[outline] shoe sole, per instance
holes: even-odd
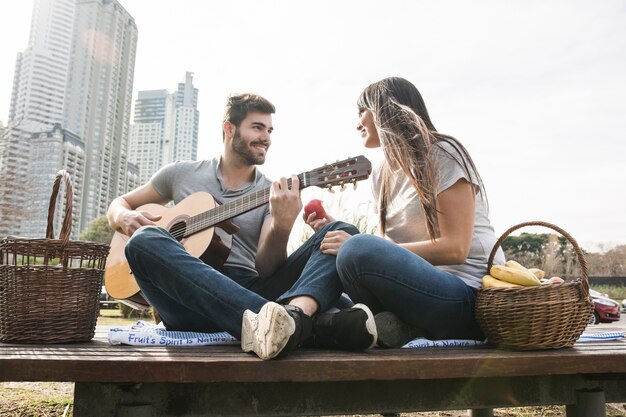
[[[244,352],[254,352],[261,360],[268,360],[277,356],[285,347],[288,343],[290,338],[295,332],[296,327],[295,322],[284,307],[276,303],[268,302],[261,309],[257,315],[248,309],[244,312],[242,320],[242,328],[241,347]]]
[[[376,345],[378,339],[378,335],[376,323],[373,314],[369,308],[365,305],[360,303],[356,303],[352,308],[357,308],[363,310],[367,315],[367,319],[365,325],[366,325],[366,329],[373,339],[372,343],[365,349],[370,349]]]
[[[420,336],[423,336],[423,331],[405,323],[393,313],[389,312],[381,312],[376,315],[375,320],[379,334],[378,343],[379,346],[385,348],[400,348],[412,340]]]

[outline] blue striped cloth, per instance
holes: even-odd
[[[482,345],[486,344],[486,341],[453,339],[443,340],[430,340],[422,337],[412,340],[402,347],[407,348],[450,347],[469,347]],[[625,332],[605,332],[601,333],[583,333],[576,342],[604,341],[625,339],[626,335]]]
[[[601,333],[583,333],[576,342],[598,341],[607,340],[619,340],[625,338],[626,334],[623,332],[605,332]]]
[[[226,345],[239,344],[240,342],[232,336],[226,332],[208,333],[192,332],[172,331],[167,331],[162,324],[156,325],[143,321],[139,321],[128,328],[110,328],[108,335],[108,340],[110,344],[115,345],[121,344],[139,346],[195,346],[218,345]]]

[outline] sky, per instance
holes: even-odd
[[[522,222],[537,220],[552,223],[566,230],[586,250],[601,251],[626,242],[626,16],[626,0],[476,0],[402,1],[344,0],[293,1],[118,0],[135,19],[139,32],[133,99],[139,90],[166,89],[173,92],[188,70],[194,73],[200,116],[199,159],[208,158],[221,153],[221,119],[228,94],[251,91],[263,95],[276,105],[272,146],[262,170],[272,179],[304,172],[330,162],[362,154],[375,164],[382,159],[382,151],[365,149],[356,130],[357,117],[356,100],[366,86],[387,76],[401,76],[413,82],[421,92],[437,130],[458,138],[470,152],[485,183],[491,211],[491,219],[497,235]],[[11,0],[2,4],[12,12],[0,12],[0,121],[7,122],[15,55],[27,46],[32,0]],[[362,181],[356,190],[333,194],[314,188],[303,189],[303,200],[321,198],[333,216],[351,221],[369,211],[369,181]],[[550,233],[550,229],[524,228],[518,232]]]

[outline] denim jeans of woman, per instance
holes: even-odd
[[[320,311],[324,311],[333,305],[341,295],[342,289],[336,269],[336,256],[321,254],[319,247],[326,232],[330,230],[344,230],[352,235],[359,232],[354,226],[340,222],[334,222],[324,226],[288,257],[287,262],[270,277],[261,278],[257,276],[251,277],[250,272],[235,268],[228,268],[222,273],[187,253],[181,244],[162,228],[150,226],[137,230],[129,240],[125,248],[126,257],[143,295],[158,312],[167,329],[205,332],[226,331],[238,339],[241,335],[241,324],[244,311],[248,309],[256,313],[269,301],[284,303],[297,296],[310,296],[318,302]]]
[[[464,338],[481,340],[485,338],[474,319],[474,308],[476,296],[476,290],[470,287],[457,277],[434,266],[410,251],[377,236],[363,234],[354,236],[343,244],[337,257],[337,268],[345,291],[355,303],[365,303],[374,314],[384,311],[391,311],[406,323],[421,328],[428,337],[435,339]]]

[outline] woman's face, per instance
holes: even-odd
[[[374,123],[372,111],[366,109],[360,112],[358,126],[357,124],[357,129],[361,135],[363,143],[366,148],[376,148],[381,146],[379,137],[377,129]]]

